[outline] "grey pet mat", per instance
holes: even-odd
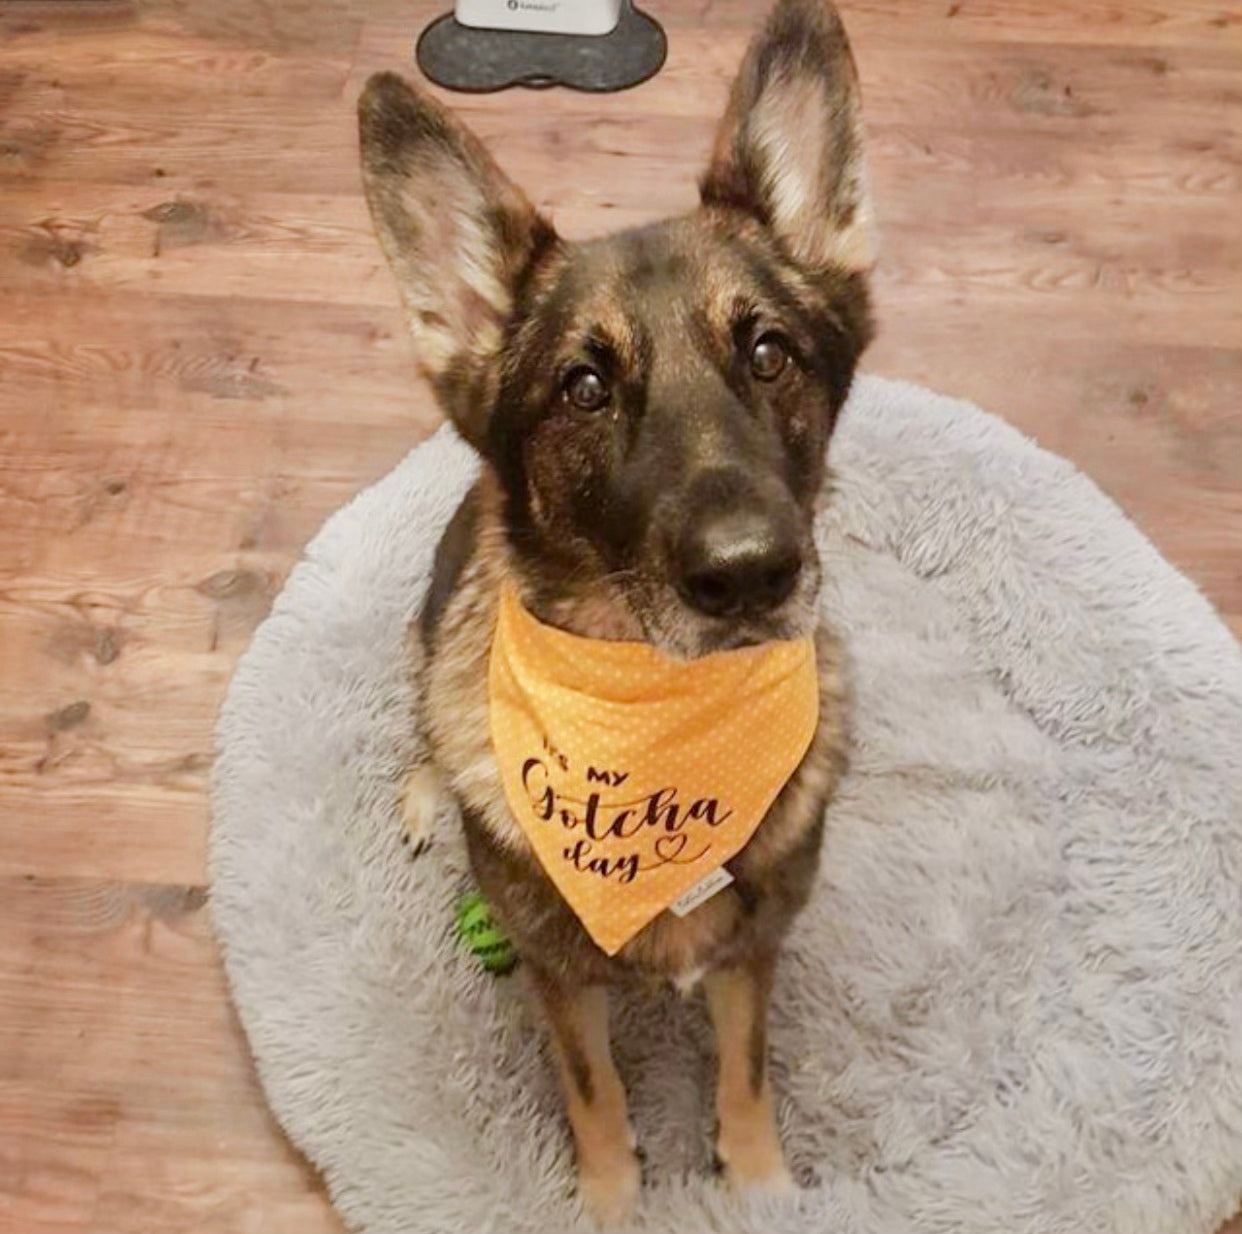
[[[1212,1234],[1242,1192],[1242,654],[1210,607],[1089,480],[988,414],[922,389],[867,377],[856,385],[831,451],[839,487],[817,530],[825,564],[824,611],[847,638],[855,696],[853,766],[829,812],[818,887],[778,969],[772,1024],[773,1079],[788,1156],[807,1189],[771,1210],[738,1204],[710,1173],[711,1047],[702,1001],[659,996],[620,1007],[614,1043],[647,1162],[639,1229],[683,1234]],[[320,1169],[349,1226],[375,1234],[556,1234],[584,1228],[574,1199],[570,1148],[553,1069],[521,995],[522,975],[493,980],[453,941],[453,908],[468,876],[459,835],[446,817],[428,854],[412,864],[399,841],[398,791],[416,739],[404,639],[426,585],[436,537],[477,467],[471,451],[446,429],[329,521],[307,551],[237,669],[220,722],[211,837],[213,911],[235,999],[273,1109],[293,1140]]]
[[[612,92],[637,85],[654,75],[665,62],[666,37],[659,23],[624,0],[617,26],[606,36],[581,36],[481,29],[464,26],[450,13],[434,21],[421,33],[416,50],[417,63],[429,79],[446,88],[467,92],[490,92],[516,85],[539,88],[560,85],[587,92]]]

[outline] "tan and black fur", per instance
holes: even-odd
[[[406,813],[415,832],[425,825],[441,783],[459,801],[475,878],[515,944],[546,1013],[564,1082],[585,1204],[600,1222],[623,1221],[638,1199],[639,1166],[608,1042],[606,988],[632,977],[704,982],[719,1044],[717,1155],[737,1186],[788,1186],[766,1073],[766,1010],[778,948],[814,881],[824,807],[843,768],[845,710],[837,641],[816,619],[819,572],[811,521],[828,488],[824,451],[871,330],[866,278],[872,258],[855,77],[844,30],[827,0],[782,0],[749,50],[730,99],[694,215],[582,245],[564,243],[501,172],[477,140],[446,111],[390,73],[372,78],[359,104],[364,180],[379,239],[398,279],[420,360],[446,411],[485,461],[480,479],[445,533],[418,634],[417,667],[430,762],[411,771]],[[731,869],[735,882],[682,919],[665,912],[611,959],[594,945],[535,860],[507,808],[488,732],[486,670],[500,584],[508,578],[540,619],[587,637],[647,640],[678,658],[816,632],[821,680],[820,726],[809,753]]]

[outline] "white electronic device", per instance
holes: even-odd
[[[416,50],[417,63],[429,79],[446,88],[477,93],[519,86],[541,89],[558,85],[584,91],[607,92],[629,88],[649,79],[665,63],[667,36],[657,21],[635,7],[634,0],[455,0],[455,11],[435,19],[419,35]]]
[[[455,0],[455,18],[461,25],[474,28],[592,36],[602,36],[611,33],[618,25],[622,0]]]

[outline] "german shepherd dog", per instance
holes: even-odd
[[[414,643],[428,762],[413,769],[406,793],[407,826],[417,838],[434,812],[438,782],[457,799],[476,880],[520,956],[547,1018],[569,1110],[584,1206],[601,1225],[625,1221],[639,1198],[640,1166],[608,1040],[607,988],[636,977],[704,984],[718,1042],[717,1159],[736,1188],[789,1187],[767,1075],[765,1024],[777,950],[814,883],[824,810],[844,767],[845,702],[838,642],[818,619],[819,564],[812,533],[813,514],[828,492],[825,450],[872,329],[867,285],[873,242],[862,155],[856,74],[840,17],[826,0],[781,0],[748,49],[700,183],[701,204],[691,215],[580,244],[563,241],[464,126],[438,104],[389,72],[371,78],[359,102],[364,187],[379,239],[400,287],[419,361],[448,417],[483,458],[482,474],[446,530]],[[487,660],[503,581],[543,623],[595,639],[643,640],[678,659],[815,633],[820,683],[819,730],[801,764],[730,869],[734,882],[683,918],[665,911],[611,959],[598,949],[550,882],[508,810],[489,734]]]

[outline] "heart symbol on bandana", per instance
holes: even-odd
[[[683,833],[678,834],[661,836],[655,841],[654,848],[656,855],[662,862],[669,863],[676,861],[685,848],[689,837]]]

